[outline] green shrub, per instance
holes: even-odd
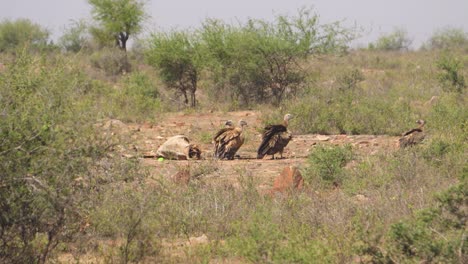
[[[0,119],[0,206],[0,228],[2,235],[0,239],[0,262],[17,263],[44,263],[51,257],[59,244],[71,241],[79,236],[80,228],[97,200],[97,191],[108,183],[133,177],[135,164],[117,157],[107,156],[110,146],[115,145],[117,140],[105,137],[103,131],[97,131],[94,125],[97,118],[95,109],[87,89],[82,87],[88,85],[78,67],[60,57],[34,57],[25,53],[19,55],[0,75],[0,103],[2,107],[2,115]]]
[[[126,52],[115,48],[103,48],[102,50],[98,51],[91,55],[90,60],[91,58],[91,64],[96,68],[102,70],[105,74],[109,76],[113,76],[118,75],[122,73],[127,73],[131,71],[129,62],[128,64],[127,56]]]
[[[449,27],[437,30],[431,37],[428,42],[427,46],[431,49],[448,49],[459,48],[468,45],[468,34],[461,28],[456,28]]]
[[[412,40],[406,35],[408,35],[406,30],[402,29],[395,29],[392,33],[382,36],[377,40],[375,44],[372,44],[369,46],[371,50],[372,49],[382,50],[389,51],[395,51],[408,50],[412,42]]]
[[[189,32],[181,31],[174,31],[167,33],[153,34],[150,41],[150,47],[147,52],[146,56],[149,64],[158,69],[161,78],[169,88],[174,89],[178,93],[184,97],[184,103],[193,107],[197,106],[196,93],[198,85],[199,76],[204,66],[200,52],[200,45],[199,41],[195,35]]]
[[[74,21],[72,25],[65,29],[64,33],[59,40],[59,44],[65,51],[70,52],[75,52],[75,53],[87,48],[90,48],[90,38],[87,26],[83,20],[79,21]]]
[[[438,199],[439,203],[436,207],[418,211],[414,219],[399,222],[392,225],[388,235],[389,240],[388,249],[390,259],[398,262],[411,260],[417,262],[434,262],[449,263],[462,262],[468,252],[468,247],[466,244],[466,216],[463,208],[467,203],[466,187],[466,183],[461,183],[438,195]]]
[[[102,194],[100,204],[92,211],[90,219],[94,224],[95,235],[121,241],[116,248],[111,248],[104,253],[106,257],[114,261],[125,263],[133,263],[141,261],[146,257],[157,257],[160,253],[160,239],[157,235],[158,229],[161,228],[156,213],[160,197],[150,188],[145,189],[145,186],[133,184],[124,185],[117,189],[110,189]]]
[[[465,80],[462,71],[463,65],[461,61],[451,55],[443,55],[437,62],[437,68],[441,71],[438,76],[439,81],[441,84],[444,90],[449,91],[454,91],[460,93],[462,93],[466,87]]]
[[[39,25],[34,23],[27,19],[20,19],[13,21],[5,20],[0,23],[0,52],[10,51],[14,51],[15,49],[24,47],[29,45],[30,48],[38,50],[45,48],[48,44],[49,32],[43,28]]]
[[[273,23],[262,20],[251,19],[244,24],[237,27],[214,20],[207,20],[200,34],[208,66],[214,76],[214,82],[222,95],[227,94],[229,99],[244,106],[248,107],[253,103],[272,103],[278,106],[285,99],[296,95],[304,83],[306,73],[300,65],[312,54],[339,53],[347,50],[347,42],[354,36],[352,31],[341,27],[340,23],[324,24],[319,24],[318,16],[308,9],[304,8],[299,10],[297,16],[278,15]]]
[[[319,145],[313,149],[308,158],[307,178],[311,181],[315,181],[318,179],[318,183],[322,182],[326,184],[341,185],[344,175],[344,166],[353,158],[353,154],[352,149],[350,145],[342,146],[331,146]]]
[[[159,113],[162,108],[158,90],[152,80],[148,76],[141,72],[134,72],[122,78],[123,88],[114,92],[113,97],[113,102],[110,106],[113,116],[119,119],[131,121],[152,120],[155,114]]]

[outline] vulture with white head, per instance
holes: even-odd
[[[292,138],[292,133],[287,129],[289,122],[294,116],[290,114],[286,114],[284,117],[283,124],[273,125],[269,125],[264,128],[264,132],[262,134],[262,141],[257,151],[257,158],[262,159],[266,155],[272,155],[272,159],[274,159],[274,154],[279,153],[281,158],[283,158],[282,154],[284,149],[289,142]]]
[[[220,159],[224,159],[233,160],[234,156],[238,149],[242,146],[244,142],[244,138],[243,131],[245,126],[247,126],[246,121],[242,120],[239,121],[239,126],[237,127],[228,126],[229,121],[225,123],[226,127],[220,130],[216,134],[213,139],[215,146],[214,157]]]
[[[409,131],[405,132],[399,140],[399,144],[400,148],[404,148],[413,146],[423,141],[425,137],[425,132],[424,134],[423,128],[425,124],[425,121],[420,119],[415,122],[420,125],[419,126]]]

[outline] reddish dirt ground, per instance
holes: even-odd
[[[166,114],[158,123],[132,124],[124,124],[119,121],[114,120],[112,124],[116,123],[119,131],[129,133],[133,146],[124,148],[124,155],[139,157],[152,176],[162,176],[171,178],[179,171],[186,170],[190,171],[191,178],[198,178],[210,183],[223,182],[230,182],[235,185],[239,176],[253,177],[260,190],[271,187],[274,178],[287,166],[295,166],[301,169],[306,166],[306,159],[311,150],[319,144],[332,144],[336,145],[351,144],[356,153],[360,156],[372,155],[382,151],[394,151],[397,147],[398,137],[382,135],[340,135],[296,134],[292,127],[293,139],[284,150],[283,159],[271,160],[269,155],[262,160],[256,159],[256,150],[261,140],[260,132],[263,126],[260,113],[253,111],[237,111],[239,112],[215,113],[176,113]],[[236,124],[240,119],[246,120],[249,125],[245,133],[246,141],[237,153],[240,157],[232,161],[212,159],[213,147],[210,141],[212,137],[224,124],[227,119],[233,120]],[[165,142],[167,138],[179,134],[183,134],[190,138],[192,142],[201,145],[202,151],[202,160],[176,161],[171,160],[159,161],[153,156],[160,145]],[[294,118],[291,122],[295,122]]]

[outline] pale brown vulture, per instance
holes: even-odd
[[[425,138],[425,134],[423,130],[424,124],[425,126],[425,121],[423,120],[417,120],[416,123],[420,125],[419,126],[407,132],[405,132],[399,140],[399,144],[400,148],[404,148],[408,147],[413,146],[421,142]]]
[[[247,123],[243,120],[239,120],[239,127],[228,127],[228,122],[226,122],[226,127],[218,131],[216,135],[214,136],[213,141],[215,145],[214,157],[220,159],[224,159],[233,160],[236,152],[241,147],[244,142],[243,130]]]
[[[262,141],[257,151],[257,159],[262,159],[266,155],[272,155],[272,159],[274,159],[274,155],[279,152],[280,154],[280,158],[283,158],[282,154],[285,147],[289,142],[292,138],[291,132],[287,129],[289,121],[294,117],[290,114],[286,114],[284,117],[284,124],[274,125],[269,125],[264,128],[264,132],[262,134]]]

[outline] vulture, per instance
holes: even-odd
[[[264,132],[262,134],[262,141],[257,151],[257,159],[262,159],[266,155],[272,155],[272,159],[274,159],[274,155],[279,152],[280,154],[280,158],[283,158],[282,155],[284,148],[289,142],[292,138],[291,132],[287,129],[289,121],[294,116],[290,114],[286,114],[284,117],[284,123],[276,125],[269,125],[264,128]]]
[[[229,120],[225,123],[226,127],[218,131],[216,135],[214,136],[213,141],[215,145],[214,157],[220,159],[224,159],[233,160],[236,152],[241,147],[244,142],[243,129],[247,125],[246,121],[242,120],[239,121],[239,127],[234,127],[228,124]]]
[[[420,125],[419,126],[407,132],[405,132],[399,140],[399,144],[400,148],[404,148],[408,147],[413,146],[421,142],[425,137],[425,135],[423,129],[425,122],[424,120],[417,120],[416,123]]]

